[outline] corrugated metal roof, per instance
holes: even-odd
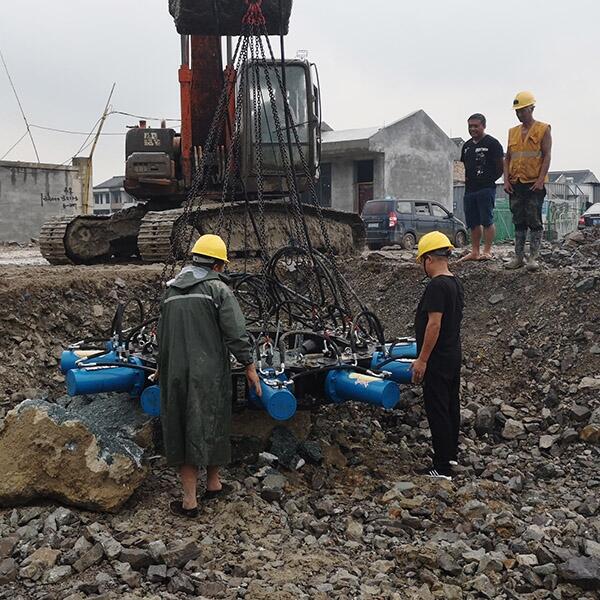
[[[588,169],[583,170],[557,171],[552,171],[548,173],[549,181],[554,182],[560,179],[563,184],[564,182],[564,178],[572,178],[575,184],[595,183],[599,183],[599,182],[595,175]]]
[[[109,179],[98,185],[94,186],[94,190],[98,189],[113,188],[122,188],[124,183],[124,176],[114,176]]]

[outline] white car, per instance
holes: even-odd
[[[578,225],[578,229],[582,229],[586,227],[595,226],[600,226],[600,202],[594,204],[590,207],[583,213],[579,219]]]

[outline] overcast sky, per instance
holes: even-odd
[[[552,124],[554,143],[551,169],[592,169],[600,178],[600,118],[599,38],[600,4],[598,0],[510,0],[500,2],[464,0],[295,0],[286,53],[292,57],[299,48],[308,50],[310,59],[319,65],[325,120],[335,129],[381,126],[422,107],[449,136],[467,138],[466,116],[481,111],[488,117],[488,131],[506,145],[507,129],[517,123],[511,105],[515,92],[530,88],[538,99],[535,117]],[[116,85],[112,108],[141,115],[179,118],[177,70],[179,65],[179,39],[168,11],[168,0],[1,0],[0,45],[31,124],[88,132],[101,114],[113,81]],[[26,130],[5,73],[0,68],[0,158]],[[84,137],[32,129],[42,162],[60,163],[75,155]],[[94,183],[124,172],[124,136],[103,136],[96,150]],[[110,115],[104,131],[120,134],[137,119]],[[27,137],[5,159],[9,160],[36,160]]]

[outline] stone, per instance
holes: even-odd
[[[532,567],[538,565],[538,557],[534,554],[518,554],[516,557],[517,564],[523,566]]]
[[[590,291],[595,288],[596,282],[596,277],[588,277],[581,280],[575,284],[575,288],[578,292],[583,293]]]
[[[486,406],[478,409],[475,417],[474,428],[477,434],[481,436],[492,433],[494,430],[495,419],[497,411],[497,407],[493,406]]]
[[[267,501],[272,502],[280,500],[283,495],[283,490],[287,481],[285,477],[279,473],[275,472],[266,476],[262,483],[261,497]]]
[[[556,441],[560,439],[560,435],[541,435],[539,441],[539,449],[549,449],[553,446]]]
[[[299,442],[295,435],[286,427],[281,425],[274,428],[271,434],[270,441],[270,452],[278,458],[279,465],[288,469],[293,470],[297,469],[301,457],[298,453]]]
[[[138,571],[151,565],[153,561],[153,559],[149,552],[146,550],[134,548],[123,548],[118,557],[118,560],[122,562],[129,563],[133,569]]]
[[[446,552],[438,552],[437,562],[440,569],[446,573],[452,575],[456,575],[460,573],[462,569],[457,562],[451,555]]]
[[[362,524],[358,522],[353,520],[349,520],[346,527],[346,537],[350,540],[359,542],[362,541],[363,533],[363,528]]]
[[[318,442],[311,440],[305,440],[300,443],[298,447],[298,451],[301,457],[305,459],[307,463],[312,464],[318,465],[322,463],[323,459],[323,454],[321,446]]]
[[[17,564],[15,560],[11,558],[7,558],[0,562],[0,585],[8,584],[16,580],[17,576]]]
[[[488,301],[491,305],[495,305],[503,301],[504,299],[504,295],[500,293],[499,294],[495,294],[490,297]]]
[[[51,569],[43,576],[43,582],[47,584],[54,584],[59,582],[68,577],[72,575],[72,567],[68,565],[58,566]]]
[[[325,444],[323,446],[323,461],[326,466],[333,466],[339,469],[343,469],[347,467],[348,462],[346,458],[340,449],[338,445],[334,444],[333,445]]]
[[[10,536],[5,538],[0,539],[0,560],[11,557],[19,541],[19,538],[14,536]]]
[[[149,566],[147,573],[147,578],[150,582],[157,583],[164,582],[167,578],[167,567],[164,563],[160,565],[153,565]]]
[[[600,590],[600,559],[589,557],[582,557],[578,556],[558,565],[558,575],[561,580],[567,583],[571,583],[586,590]]]
[[[461,512],[466,518],[470,519],[474,519],[481,518],[486,515],[489,511],[488,506],[484,503],[480,501],[476,500],[472,500],[467,502],[461,510]]]
[[[74,512],[69,509],[65,507],[59,507],[50,515],[54,520],[59,529],[60,528],[72,524],[78,521],[78,516]]]
[[[148,469],[142,464],[143,450],[137,445],[97,426],[93,422],[79,418],[61,406],[40,400],[25,400],[7,414],[4,427],[0,434],[0,472],[4,473],[0,481],[0,505],[7,506],[22,504],[41,497],[51,498],[86,509],[102,511],[114,511],[119,509],[143,481]]]
[[[578,404],[574,404],[570,407],[570,411],[574,419],[581,422],[583,421],[587,421],[591,414],[591,410],[586,406]]]
[[[585,376],[587,377],[583,377],[578,386],[579,390],[600,390],[600,378]]]
[[[91,549],[87,551],[73,564],[73,568],[79,573],[83,572],[92,566],[97,564],[101,562],[104,555],[104,551],[102,546],[100,543],[96,543]]]
[[[194,560],[200,556],[200,549],[196,543],[193,540],[189,539],[176,542],[169,546],[166,551],[162,553],[162,558],[165,564],[169,567],[181,568],[190,561]]]
[[[42,547],[29,555],[21,564],[21,568],[38,562],[44,569],[48,569],[54,566],[57,561],[61,551],[47,547]]]
[[[582,429],[580,433],[580,439],[585,442],[593,444],[600,444],[600,426],[593,424],[589,424]]]
[[[600,560],[600,543],[589,539],[585,539],[583,543],[583,549],[586,555]]]
[[[154,562],[158,563],[162,561],[163,554],[166,552],[167,548],[165,544],[162,540],[157,540],[148,544],[148,550]]]
[[[124,563],[119,561],[115,561],[112,563],[116,574],[123,582],[131,588],[136,588],[140,586],[141,582],[141,575],[137,572],[132,570],[131,566],[127,563]]]
[[[512,419],[507,419],[504,427],[502,431],[502,437],[509,440],[515,439],[524,435],[525,431],[524,425],[519,421]]]
[[[191,579],[186,575],[180,572],[178,572],[171,578],[167,586],[168,591],[172,593],[177,593],[192,594],[196,591],[193,583]]]

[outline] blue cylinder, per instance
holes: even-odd
[[[386,371],[391,373],[391,379],[397,383],[410,383],[412,378],[412,374],[411,370],[413,359],[398,359],[386,362],[387,359],[382,352],[375,352],[372,357],[371,368],[373,369]]]
[[[417,358],[417,346],[416,341],[410,341],[406,342],[401,342],[393,344],[386,344],[385,348],[388,355],[393,358]],[[391,348],[391,354],[389,353]]]
[[[326,394],[330,401],[338,403],[348,400],[357,401],[383,407],[387,409],[393,408],[399,402],[400,392],[398,386],[392,381],[361,374],[348,370],[331,370],[327,376],[325,386]]]
[[[280,386],[268,383],[261,377],[260,385],[261,383],[262,396],[259,398],[253,388],[249,388],[249,398],[251,402],[257,406],[264,408],[273,419],[280,421],[288,420],[296,414],[297,404],[297,400],[293,393],[289,390],[287,386]],[[289,381],[283,373],[276,378],[283,383]]]
[[[85,357],[91,353],[88,351],[69,350],[61,352],[60,367],[62,373],[65,374],[70,370],[77,367],[76,366],[77,361],[81,360],[80,365],[84,365],[87,363],[97,363],[116,362],[118,359],[117,354],[113,351],[103,354],[94,358],[87,358]],[[92,351],[92,355],[100,353],[98,351]]]
[[[160,389],[158,385],[151,385],[144,390],[140,399],[142,410],[147,414],[153,417],[157,417],[160,416]]]
[[[77,368],[69,370],[66,377],[67,393],[71,396],[112,392],[126,392],[134,396],[139,396],[143,389],[146,377],[144,371],[123,366],[123,367],[89,368]],[[129,360],[134,364],[141,365],[141,360],[135,357]]]

